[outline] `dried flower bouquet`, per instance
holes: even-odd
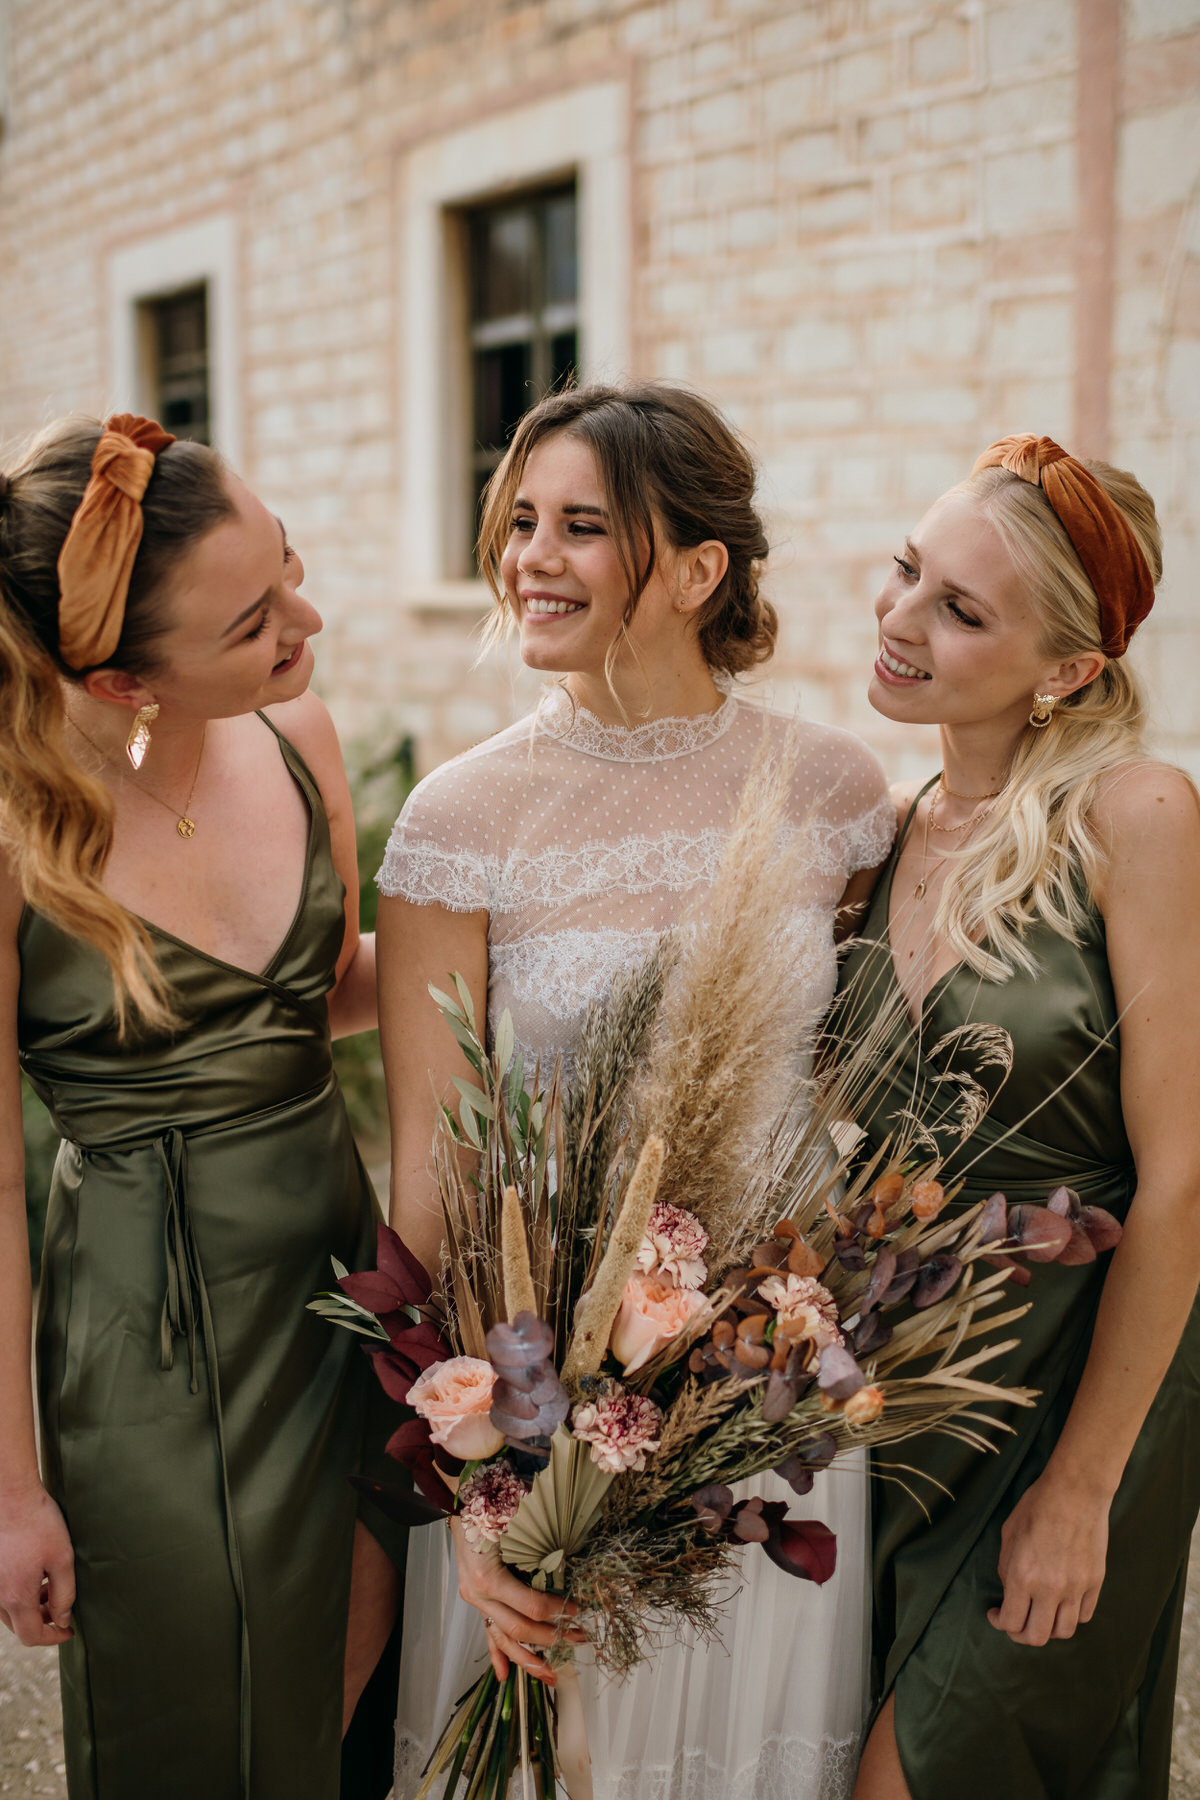
[[[979,1372],[1012,1346],[999,1335],[1026,1310],[1004,1306],[1006,1280],[1027,1261],[1080,1261],[1113,1244],[1120,1228],[1061,1188],[1044,1206],[954,1208],[916,1103],[908,1129],[866,1164],[855,1164],[845,1125],[886,1072],[887,1018],[857,1041],[818,1048],[815,1023],[800,1029],[788,933],[806,837],[781,829],[788,763],[763,757],[750,779],[716,884],[702,912],[668,937],[588,1016],[572,1069],[526,1070],[505,1014],[487,1047],[464,982],[434,996],[473,1073],[457,1082],[461,1104],[445,1111],[434,1156],[447,1236],[439,1290],[394,1233],[381,1228],[377,1271],[347,1276],[313,1307],[379,1343],[371,1352],[382,1385],[416,1412],[389,1443],[423,1497],[370,1490],[409,1521],[459,1512],[465,1532],[531,1581],[577,1602],[599,1666],[620,1675],[685,1628],[712,1638],[741,1553],[755,1543],[785,1572],[821,1583],[833,1576],[837,1545],[823,1524],[789,1517],[786,1503],[738,1496],[736,1483],[772,1469],[800,1496],[846,1451],[940,1428],[987,1450],[994,1404],[1031,1405],[1033,1395],[985,1380]],[[561,1765],[552,1698],[516,1668],[502,1684],[489,1668],[446,1725],[420,1792],[500,1800],[517,1776],[524,1799],[584,1791]],[[993,1029],[966,1027],[935,1048],[946,1067],[936,1105],[943,1137],[948,1096],[967,1135],[988,1103],[978,1069],[1010,1062],[1009,1040]]]

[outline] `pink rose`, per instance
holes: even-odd
[[[491,1363],[483,1359],[461,1356],[431,1365],[408,1390],[407,1401],[430,1424],[432,1441],[446,1449],[449,1454],[464,1461],[479,1460],[493,1456],[503,1447],[504,1438],[491,1422],[492,1389],[498,1376]]]
[[[611,1349],[627,1374],[636,1371],[676,1336],[706,1303],[704,1297],[694,1290],[670,1285],[652,1275],[634,1273],[629,1279],[611,1335]]]

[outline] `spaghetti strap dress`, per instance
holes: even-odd
[[[219,961],[152,925],[149,938],[183,1024],[178,1033],[117,1034],[108,966],[96,951],[27,908],[20,925],[20,1063],[63,1135],[49,1200],[36,1334],[45,1485],[63,1510],[76,1555],[75,1637],[59,1652],[70,1800],[131,1800],[157,1792],[177,1800],[336,1800],[339,1787],[343,1662],[356,1499],[347,1477],[362,1467],[364,1443],[383,1442],[369,1368],[354,1339],[305,1310],[314,1291],[331,1285],[330,1254],[357,1269],[372,1263],[378,1207],[356,1151],[332,1066],[326,999],[344,937],[343,897],[319,790],[297,751],[276,732],[283,757],[310,809],[309,837],[301,898],[286,937],[261,975]]]
[[[912,1800],[1066,1800],[1167,1800],[1174,1691],[1190,1536],[1200,1505],[1200,1311],[1195,1308],[1133,1450],[1111,1509],[1107,1572],[1095,1615],[1070,1638],[1037,1648],[1017,1645],[987,1622],[986,1611],[1003,1597],[997,1570],[1004,1521],[1047,1464],[1079,1386],[1110,1256],[1083,1267],[1034,1268],[1030,1311],[1011,1329],[1019,1344],[996,1368],[1006,1382],[1040,1390],[1035,1407],[1008,1413],[1013,1434],[995,1434],[996,1454],[984,1456],[948,1436],[932,1434],[875,1453],[872,1483],[874,1640],[880,1699],[894,1691],[896,1740]],[[871,1147],[881,1143],[901,1109],[934,1094],[946,1061],[938,1040],[968,1022],[989,1021],[1010,1033],[1014,1064],[983,1123],[951,1155],[949,1170],[966,1178],[956,1206],[967,1206],[999,1189],[1012,1201],[1041,1201],[1061,1182],[1123,1219],[1134,1195],[1136,1174],[1121,1110],[1119,1018],[1107,961],[1103,918],[1080,880],[1087,924],[1077,944],[1038,924],[1026,936],[1038,970],[990,983],[961,963],[932,987],[915,1030],[902,1010],[879,1059],[885,1076],[863,1124]],[[840,1026],[860,1031],[881,1014],[896,1019],[896,980],[887,932],[897,846],[840,979]]]

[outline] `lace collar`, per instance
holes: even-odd
[[[704,748],[721,738],[732,724],[739,708],[733,693],[727,692],[722,704],[712,712],[691,716],[665,717],[629,727],[606,723],[577,702],[559,685],[545,690],[535,715],[538,728],[584,754],[617,762],[647,762],[682,757]]]

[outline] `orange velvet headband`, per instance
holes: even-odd
[[[62,547],[57,565],[60,593],[58,623],[60,656],[69,668],[77,670],[100,666],[113,654],[120,639],[133,566],[143,531],[142,499],[158,454],[176,439],[149,419],[124,414],[111,417],[106,423],[93,456],[89,481]]]
[[[1051,439],[1027,434],[1000,439],[978,458],[972,472],[999,465],[1041,488],[1071,541],[1097,595],[1100,607],[1102,645],[1109,658],[1122,657],[1137,626],[1147,616],[1154,602],[1154,584],[1146,559],[1127,520],[1089,470]]]

